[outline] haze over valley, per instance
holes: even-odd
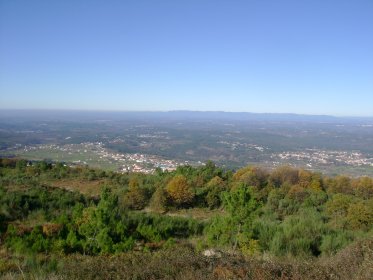
[[[257,165],[272,169],[281,165],[289,165],[330,174],[373,175],[373,118],[341,117],[286,114],[266,114],[182,111],[164,112],[100,112],[68,111],[1,111],[0,116],[1,156],[17,156],[32,160],[40,160],[61,161],[70,164],[90,166],[123,172],[131,171],[152,173],[158,167],[165,170],[173,170],[180,165],[189,165],[198,166],[210,160],[223,167],[236,169],[248,165]]]

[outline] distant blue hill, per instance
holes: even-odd
[[[181,121],[248,121],[275,122],[296,122],[331,123],[373,123],[373,117],[338,117],[326,115],[308,115],[285,113],[261,113],[239,112],[207,111],[193,111],[181,110],[164,112],[156,111],[136,111],[132,112],[124,111],[90,111],[68,110],[0,110],[0,120],[4,120],[8,119],[17,120],[27,119],[28,121],[33,120],[64,120],[73,121],[120,120],[135,120],[154,121],[158,120]]]

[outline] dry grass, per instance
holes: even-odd
[[[63,275],[58,275],[53,273],[45,275],[36,275],[28,276],[30,275],[25,276],[24,274],[20,273],[7,273],[7,274],[0,276],[0,279],[5,280],[23,280],[27,279],[38,280],[62,280],[67,279],[62,276]]]
[[[302,260],[296,259],[281,259],[270,257],[258,259],[252,258],[246,259],[240,256],[224,255],[220,258],[208,258],[194,252],[193,248],[186,244],[156,252],[131,252],[119,255],[101,256],[94,256],[72,255],[64,257],[60,260],[61,264],[59,271],[41,274],[31,272],[25,267],[18,267],[14,265],[11,270],[0,272],[0,279],[70,279],[142,279],[151,280],[165,279],[196,280],[200,279],[213,280],[245,279],[252,280],[366,280],[373,279],[373,239],[354,243],[334,256],[315,259]]]
[[[76,255],[68,257],[64,260],[65,264],[62,275],[64,275],[69,279],[179,279],[183,280],[206,279],[219,279],[223,280],[234,279],[279,280],[338,280],[368,280],[373,279],[373,239],[354,243],[335,256],[309,260],[269,258],[265,259],[246,259],[240,256],[226,255],[221,258],[208,258],[194,252],[191,247],[184,245],[153,253],[129,253],[110,257],[106,256],[91,257]]]
[[[183,209],[171,211],[167,212],[166,215],[176,217],[190,218],[201,221],[207,221],[213,217],[218,215],[220,216],[225,214],[225,212],[224,211],[220,209],[216,209],[212,210],[205,208],[191,208],[189,209]]]
[[[107,181],[103,179],[90,181],[83,179],[59,179],[61,180],[52,181],[48,181],[48,185],[55,187],[61,188],[72,191],[76,191],[88,196],[97,196],[100,194],[102,186],[106,185]]]

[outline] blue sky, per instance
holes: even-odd
[[[73,109],[96,110],[198,110],[209,111],[213,110],[232,111],[373,116],[373,0],[294,0],[222,1],[218,0],[80,1],[0,0],[0,109]]]

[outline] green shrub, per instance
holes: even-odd
[[[343,231],[335,231],[337,232],[332,232],[323,236],[321,242],[320,249],[323,255],[332,255],[334,254],[341,249],[345,247],[353,241],[353,235],[351,232]]]
[[[276,255],[311,256],[309,255],[318,256],[321,252],[320,247],[322,239],[322,235],[327,231],[326,227],[320,214],[314,208],[309,208],[307,209],[303,209],[297,214],[286,217],[277,230],[270,245],[270,251]]]

